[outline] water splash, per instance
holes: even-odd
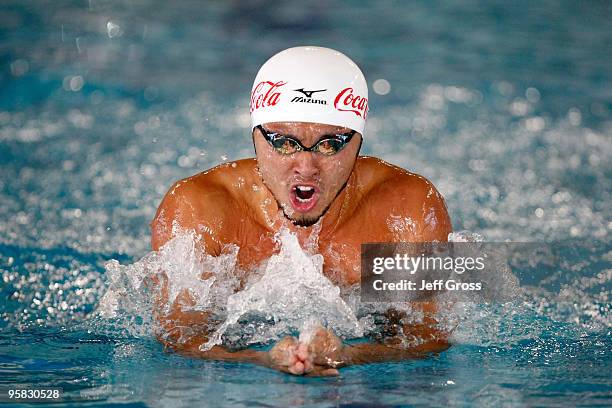
[[[201,238],[191,230],[180,233],[157,252],[152,252],[136,262],[124,265],[113,259],[105,264],[106,289],[94,312],[95,296],[104,292],[100,273],[90,271],[83,275],[76,269],[60,267],[54,259],[48,259],[45,268],[53,272],[46,281],[36,272],[4,272],[5,292],[18,301],[10,324],[23,328],[23,322],[52,325],[67,323],[65,318],[83,322],[90,331],[116,336],[124,333],[131,336],[150,337],[159,329],[153,317],[160,286],[154,282],[165,274],[168,295],[163,312],[185,291],[194,302],[183,306],[183,310],[210,311],[217,323],[203,349],[219,344],[232,348],[240,348],[259,343],[268,343],[289,334],[305,337],[320,324],[346,339],[367,336],[377,337],[389,322],[383,317],[390,304],[361,303],[358,287],[340,290],[322,272],[323,257],[316,253],[316,236],[310,236],[306,250],[300,247],[297,237],[284,229],[276,237],[280,251],[247,275],[237,267],[238,246],[227,246],[218,258],[201,252]],[[546,275],[545,285],[520,285],[502,255],[492,269],[494,298],[504,293],[513,299],[496,303],[478,302],[459,293],[446,293],[437,299],[445,305],[438,317],[441,325],[454,329],[452,340],[456,343],[484,346],[508,347],[550,332],[595,331],[612,327],[609,315],[609,292],[605,289],[612,278],[601,259],[606,247],[591,249],[589,262],[575,282],[576,270],[559,270]],[[466,230],[449,235],[449,241],[486,244],[483,236]],[[408,304],[392,304],[394,308],[405,313],[404,323],[418,322],[422,316]],[[533,267],[539,270],[552,254],[529,255]],[[590,268],[600,267],[599,273],[590,274]],[[20,262],[10,258],[11,267]],[[87,298],[78,297],[84,293],[90,294]]]
[[[246,343],[266,342],[292,331],[300,330],[306,321],[314,319],[325,327],[333,327],[337,334],[347,337],[362,337],[364,329],[356,314],[340,296],[340,288],[323,275],[323,258],[321,254],[309,255],[301,248],[296,236],[284,229],[276,236],[281,244],[281,251],[269,259],[261,276],[253,277],[245,289],[230,296],[227,300],[227,319],[216,331],[209,341],[200,348],[206,350],[221,342],[222,337],[228,329],[237,324],[240,319],[256,320],[261,319],[270,324],[261,324],[257,334]]]
[[[159,288],[151,284],[153,277],[166,276],[168,296],[164,312],[186,291],[194,302],[182,309],[212,312],[217,323],[201,349],[206,350],[217,344],[232,348],[242,348],[253,344],[268,343],[286,335],[299,333],[303,337],[320,324],[346,339],[379,335],[389,322],[384,316],[389,306],[406,314],[403,323],[419,322],[423,316],[408,303],[400,303],[391,305],[361,303],[358,286],[343,290],[331,282],[323,273],[323,256],[316,252],[316,233],[307,240],[306,250],[302,248],[296,236],[284,228],[275,236],[281,250],[247,275],[237,267],[238,247],[228,247],[220,257],[208,256],[201,251],[200,239],[193,231],[180,233],[157,253],[152,252],[132,265],[122,266],[116,261],[107,262],[108,289],[97,309],[97,314],[128,330],[133,335],[151,334],[157,328],[151,317],[155,307],[153,301]],[[475,298],[447,293],[438,299],[449,306],[439,316],[440,323],[450,329],[456,327],[458,322],[477,322],[478,327],[492,328],[496,325],[486,324],[478,317],[484,314],[491,318],[495,314],[487,309],[478,311],[472,307]],[[501,262],[494,265],[495,270],[489,290],[514,295],[518,293],[517,282],[507,266]],[[484,237],[463,230],[448,237],[454,242],[482,242]],[[473,325],[471,332],[459,331],[456,340],[465,343],[475,333]],[[491,338],[495,333],[486,335]]]
[[[175,303],[180,294],[184,293],[195,302],[190,305],[183,305],[181,310],[211,311],[222,315],[226,299],[239,287],[241,272],[236,266],[238,247],[230,245],[225,247],[221,255],[216,257],[204,253],[201,249],[201,237],[192,231],[185,231],[178,234],[157,252],[151,252],[140,260],[130,265],[121,265],[113,259],[105,265],[108,282],[108,289],[100,301],[95,315],[129,330],[133,334],[150,334],[157,328],[152,318],[156,307],[161,307],[162,314],[168,312],[171,305]],[[158,305],[154,305],[154,299],[160,299],[162,287],[167,290],[167,297]]]

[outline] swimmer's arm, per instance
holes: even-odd
[[[183,343],[178,343],[175,341],[168,341],[167,336],[158,336],[158,340],[168,348],[182,355],[189,357],[198,358],[208,360],[232,362],[242,362],[256,364],[287,373],[294,374],[306,374],[306,369],[310,375],[327,375],[329,367],[316,367],[311,364],[307,364],[300,367],[299,364],[305,364],[298,357],[299,353],[305,353],[305,351],[299,351],[296,344],[296,340],[288,337],[280,341],[269,351],[262,351],[251,349],[247,349],[236,351],[230,351],[222,346],[215,346],[208,350],[201,350],[200,345],[208,342],[208,336],[205,334],[197,336],[193,336]]]
[[[267,353],[249,349],[231,352],[220,346],[215,346],[207,351],[200,350],[200,346],[208,342],[210,335],[214,332],[217,322],[212,321],[210,312],[205,311],[193,310],[196,303],[187,289],[183,289],[177,296],[173,303],[168,308],[169,298],[166,273],[161,273],[151,281],[157,287],[154,303],[153,318],[157,322],[156,335],[159,342],[163,344],[165,348],[190,357],[212,360],[255,363],[267,366]]]
[[[210,313],[205,311],[190,310],[196,304],[186,289],[181,292],[167,311],[165,307],[168,303],[168,292],[165,274],[156,279],[155,285],[161,285],[154,303],[154,318],[157,323],[156,336],[159,342],[163,344],[165,348],[170,349],[180,354],[192,357],[214,360],[258,363],[262,365],[265,361],[266,353],[248,349],[240,351],[231,352],[220,346],[215,346],[207,351],[200,350],[200,346],[208,342],[217,322],[211,322]]]
[[[401,318],[406,316],[402,312],[398,312],[392,309],[387,313],[388,327],[384,330],[392,334],[382,341],[349,345],[343,343],[332,331],[322,328],[315,332],[311,338],[308,348],[312,361],[317,365],[336,369],[352,365],[396,361],[424,358],[433,353],[439,353],[449,348],[448,334],[438,328],[436,320],[427,316],[430,311],[428,305],[422,308],[425,315],[421,323],[408,325],[402,323]]]
[[[244,362],[257,364],[267,366],[266,362],[267,358],[267,352],[250,349],[235,351],[230,351],[221,346],[213,346],[210,350],[204,351],[200,350],[199,346],[208,340],[206,336],[198,338],[194,338],[187,344],[178,345],[174,344],[171,345],[160,339],[165,346],[182,355],[208,360],[235,362]]]
[[[439,307],[434,301],[413,303],[413,309],[418,309],[422,312],[424,317],[420,323],[405,323],[401,320],[406,315],[391,308],[387,313],[387,317],[394,328],[383,343],[368,343],[343,347],[343,357],[347,365],[399,360],[424,357],[431,353],[442,352],[450,347],[448,340],[450,333],[440,328],[435,317]],[[402,240],[409,242],[417,241],[428,242],[438,241],[446,242],[452,230],[452,224],[443,198],[431,182],[426,180],[415,190],[411,190],[411,196],[407,190],[405,196],[414,198],[416,202],[422,203],[418,209],[412,215],[418,222],[417,236],[412,236],[410,230]],[[402,339],[417,339],[416,345],[408,347],[401,345]]]
[[[368,343],[353,345],[345,345],[342,350],[340,366],[344,366],[380,362],[399,361],[408,359],[425,358],[430,354],[443,352],[450,347],[449,339],[450,333],[440,328],[435,318],[439,306],[433,300],[412,305],[414,309],[420,309],[424,316],[420,323],[403,323],[402,319],[405,315],[391,308],[386,314],[395,330],[382,343]],[[452,231],[452,226],[443,198],[431,184],[426,197],[423,201],[422,212],[424,216],[421,220],[418,239],[423,242],[431,242],[436,241],[443,242],[447,241],[448,234]],[[403,339],[415,339],[415,345],[407,346],[401,344]],[[413,241],[416,237],[406,236],[404,241]]]
[[[430,353],[438,353],[444,351],[450,347],[449,343],[444,340],[439,342],[429,342],[421,345],[406,349],[400,348],[394,348],[378,343],[368,343],[349,346],[345,346],[343,350],[341,367],[353,365],[383,362],[402,361],[402,360],[426,358]]]
[[[419,210],[416,211],[417,216],[415,216],[419,226],[418,230],[417,237],[412,237],[406,236],[405,239],[409,242],[416,240],[422,242],[444,242],[448,241],[448,236],[452,231],[452,224],[444,199],[432,183],[427,180],[421,184],[421,187],[418,202],[422,203]]]
[[[204,311],[183,310],[185,306],[193,306],[194,302],[186,290],[180,293],[170,309],[164,314],[163,309],[164,302],[167,298],[167,290],[164,285],[161,290],[160,298],[156,299],[155,318],[158,324],[157,338],[165,347],[183,355],[191,357],[213,360],[256,363],[265,364],[267,353],[249,349],[231,352],[220,346],[215,346],[207,351],[200,350],[200,346],[208,342],[209,336],[214,329],[209,326],[210,314]]]
[[[391,308],[386,314],[389,321],[391,335],[384,339],[383,343],[368,343],[344,346],[342,357],[346,365],[363,364],[376,362],[397,361],[406,359],[425,358],[431,353],[438,353],[444,351],[450,347],[448,340],[450,333],[440,328],[434,317],[437,305],[433,302],[423,302],[413,305],[413,309],[419,308],[425,316],[420,323],[403,323],[402,319],[406,315]],[[414,344],[404,345],[401,341],[407,341]]]
[[[222,233],[218,226],[223,224],[226,213],[227,202],[224,190],[214,183],[204,186],[186,178],[174,184],[165,195],[157,210],[155,217],[150,223],[151,231],[151,246],[154,251],[158,251],[162,247],[178,233],[191,230],[195,232],[201,240],[198,241],[204,252],[215,256],[220,254],[221,246],[218,236]]]
[[[203,252],[212,255],[219,255],[221,246],[214,235],[220,231],[201,227],[221,225],[224,214],[223,203],[226,203],[223,190],[214,183],[198,184],[189,178],[174,184],[165,195],[151,224],[151,246],[154,251],[158,251],[180,231],[194,230],[202,239],[198,241]],[[157,323],[156,337],[165,347],[180,353],[198,357],[230,361],[250,361],[257,358],[258,353],[247,350],[243,352],[230,352],[218,346],[206,352],[200,351],[199,347],[208,341],[209,334],[213,331],[213,323],[209,322],[209,312],[192,310],[195,302],[186,290],[181,291],[170,306],[168,293],[167,274],[162,271],[151,279],[151,285],[155,287],[154,318]]]

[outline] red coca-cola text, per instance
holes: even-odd
[[[338,93],[334,101],[334,106],[337,110],[342,111],[348,111],[352,112],[361,117],[365,120],[369,109],[368,106],[368,99],[358,95],[354,94],[353,88],[347,87]]]
[[[252,92],[250,106],[250,112],[263,107],[272,106],[276,105],[280,98],[281,92],[277,89],[286,84],[286,82],[282,81],[273,82],[269,81],[262,81],[256,85]]]

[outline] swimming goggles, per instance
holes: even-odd
[[[323,136],[317,143],[310,147],[306,147],[299,141],[291,136],[269,131],[259,124],[255,128],[259,129],[264,137],[273,148],[280,154],[289,155],[299,151],[316,152],[329,156],[336,154],[344,148],[350,141],[356,132],[355,129],[343,134],[327,135]]]

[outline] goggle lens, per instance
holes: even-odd
[[[291,137],[268,131],[260,125],[256,126],[262,133],[264,137],[275,150],[276,151],[281,154],[288,155],[293,154],[299,151],[308,151],[317,152],[327,156],[335,155],[347,145],[356,131],[352,131],[344,134],[338,134],[334,136],[320,140],[313,146],[309,148],[304,146],[297,140]]]
[[[275,137],[271,142],[274,149],[278,152],[282,154],[289,155],[299,151],[299,147],[297,143],[293,140],[285,137]]]

